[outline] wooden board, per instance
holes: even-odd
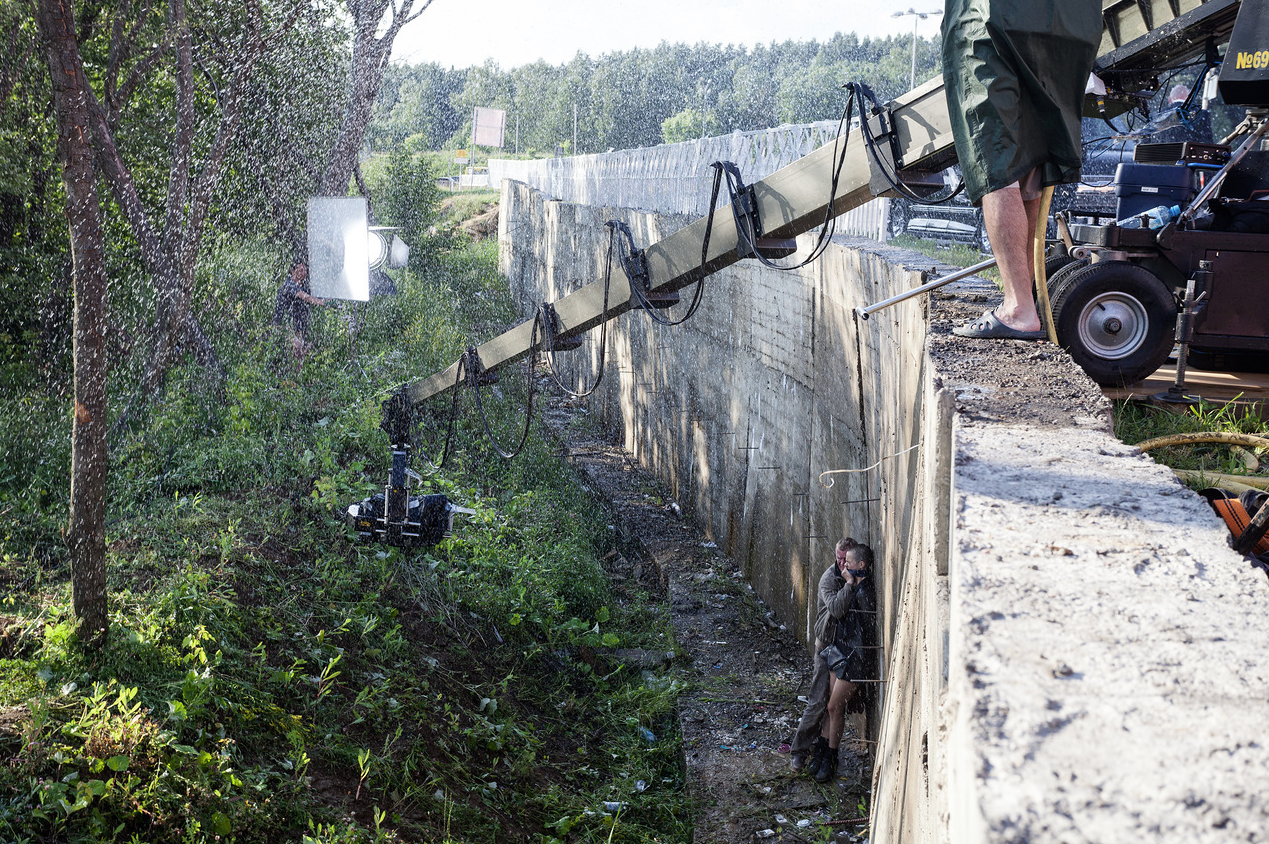
[[[1235,402],[1245,406],[1269,417],[1269,373],[1244,373],[1212,372],[1188,368],[1186,375],[1186,392],[1210,402],[1219,403]],[[1144,381],[1125,387],[1104,387],[1103,391],[1107,398],[1114,400],[1148,401],[1152,395],[1166,392],[1175,382],[1175,364],[1169,363]]]

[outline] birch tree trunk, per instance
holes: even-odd
[[[106,330],[107,284],[100,202],[97,193],[87,94],[88,89],[78,45],[71,0],[37,0],[37,22],[46,45],[58,132],[58,157],[63,173],[73,264],[74,325],[73,334],[74,402],[69,525],[66,534],[70,555],[74,608],[80,640],[88,646],[104,646],[108,631],[105,571],[105,502],[107,463],[106,432]]]

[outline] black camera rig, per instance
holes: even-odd
[[[392,458],[390,474],[383,492],[347,507],[346,522],[364,543],[375,541],[389,545],[408,548],[434,545],[452,533],[454,514],[475,514],[474,510],[452,504],[444,494],[416,495],[412,493],[412,483],[422,481],[421,476],[408,467],[412,446],[411,427],[413,408],[408,397],[402,389],[383,403],[383,420],[380,427],[388,434]]]

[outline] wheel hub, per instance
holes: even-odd
[[[1128,357],[1140,348],[1146,338],[1149,321],[1147,309],[1136,297],[1122,292],[1114,291],[1102,294],[1089,301],[1081,311],[1078,327],[1081,343],[1096,355],[1109,360],[1116,360]]]

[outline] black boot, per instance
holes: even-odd
[[[823,736],[817,736],[813,745],[811,758],[807,764],[805,769],[808,775],[812,777],[816,777],[820,768],[826,763],[830,752],[827,741]]]
[[[826,753],[821,764],[816,770],[814,778],[817,783],[824,784],[829,782],[835,778],[838,761],[838,750],[833,748],[826,748]]]

